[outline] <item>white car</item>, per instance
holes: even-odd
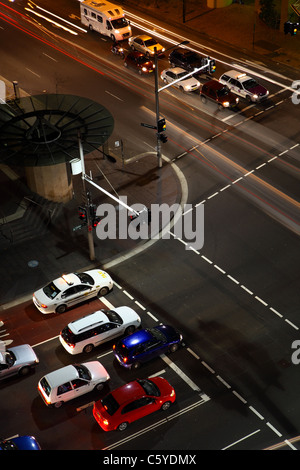
[[[57,408],[61,406],[63,403],[96,389],[97,390],[101,390],[110,377],[103,365],[98,361],[92,361],[81,364],[68,365],[50,373],[41,378],[38,384],[38,391],[47,406],[51,405]]]
[[[66,309],[79,303],[96,296],[105,296],[113,287],[113,282],[109,274],[99,269],[95,269],[80,273],[71,273],[56,279],[37,291],[33,295],[33,301],[38,310],[45,314],[56,313],[64,313]]]
[[[161,79],[167,84],[174,82],[176,80],[181,80],[175,84],[173,85],[177,87],[181,90],[187,92],[195,91],[200,88],[200,82],[192,76],[182,80],[180,79],[188,74],[187,71],[179,67],[171,68],[164,70],[161,74]]]
[[[154,56],[155,52],[155,48],[158,55],[162,54],[165,50],[165,48],[154,39],[151,37],[147,35],[139,35],[141,36],[130,37],[128,40],[129,45],[132,49],[143,53],[148,57]]]
[[[239,72],[235,70],[232,70],[225,73],[220,77],[219,81],[227,86],[230,90],[232,92],[244,98],[250,102],[259,102],[267,98],[270,92],[264,87],[256,82],[256,80],[249,76],[244,73]]]
[[[141,324],[141,319],[137,313],[131,308],[126,306],[121,306],[108,311],[103,309],[87,315],[69,323],[61,332],[59,338],[62,345],[70,354],[88,353],[92,351],[94,347],[124,334],[128,335],[134,332]]]

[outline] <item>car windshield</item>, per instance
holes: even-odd
[[[88,370],[85,365],[79,364],[74,364],[74,366],[78,373],[79,378],[87,380],[91,380],[91,376]]]
[[[154,337],[155,338],[160,341],[164,342],[168,341],[167,340],[164,334],[159,330],[155,328],[149,330]]]
[[[138,62],[142,64],[149,62],[149,59],[144,56],[140,56],[139,58],[138,56]]]
[[[148,39],[144,41],[146,47],[157,45],[158,45],[157,41],[152,38]]]
[[[244,88],[247,90],[249,90],[254,87],[258,85],[258,83],[253,79],[249,79],[242,83]]]
[[[111,393],[109,394],[101,400],[102,405],[109,415],[112,416],[118,409],[120,405],[118,403]]]
[[[115,30],[116,29],[122,28],[128,26],[128,21],[124,18],[120,18],[112,20],[111,21],[112,24]]]
[[[222,97],[223,96],[228,95],[229,91],[230,90],[226,87],[221,88],[223,89],[217,90],[217,93],[218,97]]]
[[[138,382],[144,390],[147,395],[156,396],[160,396],[160,391],[159,389],[151,380],[147,379],[140,379],[142,380],[137,380]]]
[[[94,281],[92,277],[88,274],[83,272],[84,273],[74,273],[80,280],[81,283],[87,284],[94,285]]]
[[[44,294],[51,299],[54,299],[60,292],[60,291],[57,287],[53,282],[52,282],[43,288],[43,290]]]
[[[122,318],[114,311],[112,310],[107,310],[109,311],[105,311],[105,313],[108,318],[110,322],[116,323],[121,325],[122,324],[123,324]]]

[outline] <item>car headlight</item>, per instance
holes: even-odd
[[[165,50],[164,46],[161,50],[163,53]]]
[[[143,72],[147,72],[147,68],[146,67],[142,67],[142,70]]]
[[[223,105],[225,107],[229,107],[230,105],[230,103],[228,102],[224,102]]]
[[[237,96],[236,101],[237,104],[239,102],[239,98]]]
[[[258,99],[258,95],[256,94],[254,94],[253,97],[255,100]]]

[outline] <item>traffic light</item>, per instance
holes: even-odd
[[[90,218],[91,224],[95,229],[100,222],[101,220],[101,217],[97,216],[96,213],[96,205],[92,204],[90,204],[89,209]]]
[[[216,68],[216,64],[214,59],[212,59],[208,58],[209,62],[209,73],[211,74],[215,72]]]
[[[162,143],[166,143],[168,141],[168,137],[164,134],[160,134],[160,135],[159,137]]]
[[[158,120],[157,125],[157,132],[160,133],[165,131],[166,129],[166,122],[165,118],[162,118]]]
[[[80,206],[78,209],[78,214],[79,218],[83,223],[84,224],[88,223],[87,222],[87,212],[85,207]]]
[[[293,23],[289,21],[288,21],[284,23],[284,34],[286,34],[290,33],[292,35],[290,36],[296,35],[297,32],[300,28],[300,27],[299,23]]]

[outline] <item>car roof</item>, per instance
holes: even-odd
[[[145,40],[149,39],[153,39],[151,36],[147,35],[139,35],[134,38],[139,38],[145,41]]]
[[[139,384],[137,380],[134,380],[112,391],[111,393],[118,403],[120,405],[139,397],[145,395],[145,392],[141,385]]]
[[[248,80],[250,78],[247,74],[240,71],[232,70],[229,71],[223,74],[228,76],[236,79],[241,79],[241,81]]]
[[[223,84],[217,80],[211,80],[203,84],[203,87],[206,86],[204,87],[208,86],[208,87],[216,90],[217,89],[221,89],[225,86],[227,86]]]
[[[188,72],[184,69],[180,67],[175,67],[167,69],[164,71],[171,71],[177,74],[184,72],[187,74]]]
[[[97,311],[92,313],[73,321],[68,324],[68,326],[73,333],[77,334],[95,326],[97,326],[102,323],[107,321],[108,320],[107,316],[104,311],[100,310]]]
[[[150,330],[148,329],[141,329],[128,336],[127,336],[121,340],[125,347],[127,348],[131,348],[138,344],[140,344],[150,340],[153,337]]]
[[[69,365],[49,373],[44,376],[44,377],[48,382],[52,389],[53,388],[59,386],[67,382],[78,378],[78,373],[76,369],[73,365]]]
[[[76,285],[80,284],[80,281],[78,277],[73,273],[68,273],[70,274],[63,275],[60,277],[54,280],[53,283],[62,291],[69,287],[73,286],[71,285]]]

